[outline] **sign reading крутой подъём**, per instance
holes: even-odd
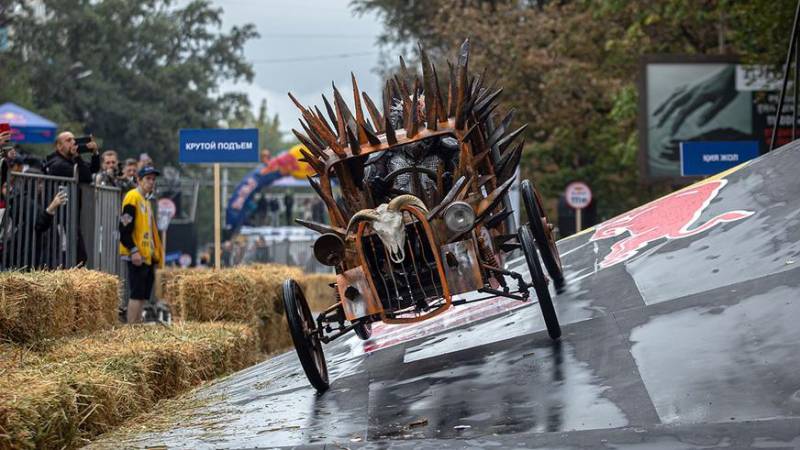
[[[180,129],[180,145],[179,162],[184,163],[255,163],[259,161],[258,129]]]

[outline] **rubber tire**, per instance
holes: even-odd
[[[301,288],[295,280],[287,279],[283,285],[283,298],[287,320],[294,345],[304,371],[311,385],[320,393],[325,392],[330,387],[327,367],[321,343],[317,334],[315,333],[309,335],[305,330],[315,330],[316,324]]]
[[[522,225],[518,231],[518,239],[520,243],[528,265],[532,281],[542,313],[547,329],[549,335],[553,340],[558,339],[561,335],[560,325],[555,311],[548,287],[548,285],[538,258],[533,236],[531,230],[527,225]]]
[[[558,251],[555,243],[550,241],[542,223],[542,218],[546,218],[538,204],[534,190],[529,180],[523,180],[520,189],[528,220],[543,261],[548,273],[552,278],[557,289],[561,289],[565,282],[561,263],[557,253]]]
[[[354,325],[354,329],[355,333],[359,338],[363,340],[367,340],[371,337],[372,333],[372,323],[370,322],[367,323],[363,322],[359,322]]]

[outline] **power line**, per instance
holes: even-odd
[[[354,34],[350,35],[342,34],[306,34],[272,33],[260,33],[260,38],[294,38],[303,39],[307,38],[344,39],[358,39],[375,38],[377,35],[363,34]]]
[[[351,53],[333,54],[313,56],[289,58],[259,59],[250,61],[251,63],[256,64],[284,63],[289,62],[296,62],[313,61],[335,59],[365,56],[378,54],[378,52],[372,51],[368,52],[361,52]]]

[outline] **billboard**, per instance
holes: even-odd
[[[733,57],[691,56],[650,56],[642,59],[639,92],[640,104],[639,124],[640,144],[640,170],[646,180],[674,180],[680,183],[687,181],[681,178],[681,144],[687,142],[727,142],[758,141],[759,154],[767,152],[772,131],[782,75],[767,67],[742,65]],[[791,136],[792,104],[784,106],[781,124],[785,129],[779,129],[778,145],[789,142]]]

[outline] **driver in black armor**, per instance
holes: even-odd
[[[400,194],[412,194],[423,200],[429,206],[435,203],[451,188],[453,173],[458,163],[459,149],[458,141],[453,136],[439,136],[392,148],[392,151],[384,151],[371,154],[366,163],[365,180],[370,187],[375,204],[383,203]],[[403,108],[400,100],[395,100],[390,115],[390,123],[395,130],[403,128]],[[420,111],[417,115],[421,124],[424,124],[424,95],[419,99]],[[409,167],[419,168],[427,172],[419,171],[405,172],[392,176],[396,172]],[[443,192],[434,195],[438,190],[436,177],[442,173],[442,184]]]

